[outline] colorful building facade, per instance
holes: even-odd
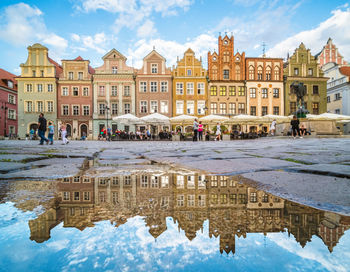
[[[284,87],[285,93],[284,97],[285,115],[290,115],[295,113],[297,109],[297,98],[295,94],[291,93],[290,86],[293,82],[302,82],[306,88],[306,94],[304,97],[305,108],[312,114],[320,114],[327,111],[327,82],[328,78],[324,77],[324,73],[319,66],[315,57],[311,55],[310,49],[306,49],[305,45],[302,42],[299,47],[295,51],[293,55],[289,58],[287,63],[285,63],[284,72]]]
[[[127,58],[115,49],[111,49],[103,58],[104,63],[102,66],[95,69],[95,73],[93,79],[93,104],[94,108],[93,115],[93,138],[97,139],[103,127],[111,127],[113,131],[119,129],[124,130],[128,130],[132,127],[112,120],[112,118],[116,116],[130,113],[135,115],[135,104],[136,100],[135,93],[135,81],[136,77],[133,68],[126,65]]]
[[[0,138],[16,135],[18,130],[17,123],[17,86],[16,75],[12,74],[0,68]]]
[[[326,45],[323,48],[319,53],[314,56],[318,59],[317,60],[318,64],[322,67],[326,64],[332,62],[337,64],[341,66],[346,65],[348,65],[348,63],[341,54],[340,54],[338,49],[333,42],[334,41],[330,38],[329,38]]]
[[[239,114],[247,114],[247,107],[245,75],[245,53],[238,53],[234,54],[234,37],[229,38],[226,34],[224,38],[219,35],[218,42],[218,53],[216,52],[212,53],[208,52],[208,73],[209,81],[208,90],[209,88],[208,100],[209,110],[210,114],[217,114],[229,116]]]
[[[88,139],[92,139],[93,124],[92,117],[93,105],[92,76],[94,71],[89,64],[89,60],[83,60],[80,56],[73,60],[62,60],[63,71],[60,75],[58,82],[57,101],[57,121],[58,127],[64,122],[67,128],[67,135],[72,137],[74,139],[79,139],[83,137]]]
[[[24,139],[31,129],[37,130],[38,117],[40,113],[44,113],[44,117],[49,121],[51,121],[56,125],[57,111],[57,78],[62,71],[62,67],[48,56],[48,49],[40,44],[37,43],[28,47],[28,57],[26,62],[20,65],[21,69],[21,76],[16,78],[18,83],[18,136]]]
[[[200,117],[206,115],[208,107],[207,103],[208,95],[208,82],[206,69],[203,68],[202,63],[202,59],[197,59],[193,50],[189,48],[184,54],[182,59],[177,61],[177,65],[173,67],[172,76],[173,74],[173,116],[176,116],[184,114],[189,115],[194,115]]]

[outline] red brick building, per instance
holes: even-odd
[[[84,60],[80,56],[73,60],[62,60],[63,71],[60,75],[58,82],[57,95],[57,124],[58,128],[64,121],[67,126],[67,135],[72,137],[74,139],[80,139],[84,134],[88,139],[92,139],[92,122],[93,104],[92,76],[94,73],[94,69],[89,66],[90,60]]]
[[[17,82],[15,79],[16,75],[8,72],[0,68],[0,138],[6,137],[12,135],[16,135],[18,132],[17,105]]]

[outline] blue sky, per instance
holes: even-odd
[[[177,56],[181,56],[189,46],[195,51],[197,56],[202,56],[205,64],[208,50],[213,51],[217,46],[218,33],[233,33],[235,40],[235,50],[245,51],[247,56],[260,56],[262,52],[262,42],[266,43],[267,56],[285,58],[288,52],[292,54],[294,50],[302,41],[315,54],[319,52],[330,36],[346,60],[350,61],[350,1],[338,0],[302,0],[298,1],[286,0],[224,0],[218,1],[200,0],[43,0],[20,1],[0,0],[0,67],[14,73],[19,74],[19,64],[26,61],[27,53],[26,47],[38,41],[49,48],[49,55],[57,61],[74,58],[80,55],[86,59],[90,59],[92,67],[96,67],[102,64],[101,57],[114,47],[128,58],[128,64],[140,68],[143,58],[154,48],[167,59],[168,66],[175,65]]]

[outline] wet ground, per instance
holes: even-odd
[[[290,140],[268,139],[249,141],[194,143],[157,142],[145,143],[115,142],[72,142],[68,145],[38,146],[36,142],[13,141],[0,143],[0,271],[79,271],[83,270],[140,271],[236,271],[350,271],[350,231],[350,183],[350,139],[306,139]]]

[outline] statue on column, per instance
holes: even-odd
[[[304,85],[304,83],[296,81],[290,85],[290,88],[291,94],[295,94],[297,97],[297,110],[294,114],[299,118],[305,118],[307,113],[309,113],[307,109],[305,109],[304,98],[305,95],[307,94],[306,89]]]

